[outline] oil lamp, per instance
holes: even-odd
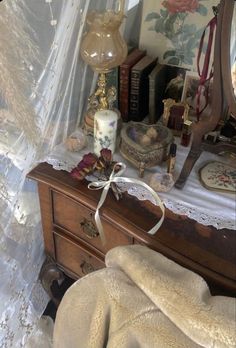
[[[84,127],[86,134],[93,134],[94,124],[94,115],[96,111],[103,110],[109,110],[113,109],[113,103],[117,96],[117,92],[114,86],[107,88],[106,83],[106,74],[119,65],[124,61],[127,55],[127,45],[120,32],[120,27],[124,17],[124,0],[120,0],[119,3],[118,11],[108,10],[102,13],[94,12],[90,12],[87,17],[87,22],[89,29],[82,41],[80,50],[82,58],[93,70],[95,72],[99,73],[98,78],[97,87],[94,93],[89,97],[88,104],[88,109],[85,118]]]

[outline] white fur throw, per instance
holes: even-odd
[[[106,256],[106,264],[107,268],[90,274],[76,282],[66,293],[58,309],[54,332],[54,348],[186,348],[205,347],[218,348],[231,348],[236,347],[235,327],[236,309],[236,299],[227,297],[211,296],[206,283],[201,277],[170,260],[160,254],[142,246],[135,245],[115,248],[108,252]]]

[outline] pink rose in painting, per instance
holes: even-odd
[[[199,7],[199,3],[198,0],[166,0],[162,2],[162,5],[172,14],[180,12],[195,12],[198,7]]]

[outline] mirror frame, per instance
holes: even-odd
[[[230,113],[236,118],[236,98],[234,92],[232,81],[230,52],[231,38],[231,29],[233,24],[232,22],[234,10],[234,6],[236,6],[236,0],[222,0],[224,1],[222,5],[224,6],[223,11],[222,23],[221,38],[220,40],[221,44],[221,65],[222,69],[221,70],[222,74],[221,78],[222,78],[223,89],[227,104],[228,104]]]

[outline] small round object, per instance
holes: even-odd
[[[168,173],[163,173],[165,174],[159,173],[155,173],[150,177],[150,181],[149,183],[150,187],[152,187],[154,191],[159,192],[166,192],[170,191],[174,184],[174,180],[172,174]]]
[[[146,146],[150,145],[151,143],[151,138],[145,134],[141,137],[140,142],[140,144]]]
[[[68,150],[74,152],[80,151],[82,149],[87,145],[87,141],[86,136],[82,131],[78,130],[69,136],[65,141],[65,145],[67,149]]]
[[[151,127],[147,130],[146,135],[153,140],[156,140],[158,135],[158,134],[157,130],[153,127]]]

